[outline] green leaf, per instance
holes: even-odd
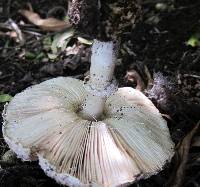
[[[197,38],[193,37],[191,37],[187,42],[186,44],[190,46],[195,47],[198,45],[199,41]]]
[[[0,103],[2,103],[10,101],[12,98],[12,96],[8,94],[1,94],[0,97]]]
[[[26,52],[25,53],[25,57],[28,59],[33,59],[37,56],[33,53],[28,51]]]
[[[43,49],[47,51],[49,51],[51,49],[52,41],[51,37],[50,36],[46,36],[43,40],[42,42],[43,44]]]
[[[197,34],[192,35],[188,40],[186,43],[186,45],[193,47],[199,46],[200,44],[200,33],[195,33]]]
[[[60,33],[55,35],[51,46],[51,51],[52,49],[53,54],[57,54],[59,50],[64,51],[71,38],[74,34],[74,30],[72,29],[69,30],[64,32],[65,33]]]
[[[58,56],[57,54],[53,54],[49,53],[47,54],[49,59],[51,60],[55,60]]]
[[[45,58],[45,54],[41,52],[42,53],[39,53],[36,57],[37,60],[39,60],[43,58],[44,56]]]

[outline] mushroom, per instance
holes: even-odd
[[[103,42],[95,40],[92,47],[91,65],[90,72],[90,80],[87,82],[67,77],[60,77],[51,79],[30,87],[15,96],[5,108],[4,113],[3,135],[5,140],[11,149],[24,161],[38,160],[41,167],[47,175],[53,178],[60,184],[71,186],[100,186],[107,187],[123,185],[132,183],[140,179],[149,177],[162,170],[166,162],[171,160],[174,152],[174,145],[171,140],[167,124],[151,101],[139,91],[129,87],[118,88],[115,80],[113,76],[116,56],[113,42]]]

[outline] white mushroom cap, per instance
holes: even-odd
[[[6,108],[4,114],[3,135],[10,148],[23,160],[34,160],[39,159],[39,163],[46,174],[62,184],[72,186],[96,186],[111,187],[133,182],[141,178],[145,178],[155,174],[162,169],[166,162],[170,160],[173,155],[173,149],[174,145],[170,138],[166,122],[150,100],[137,90],[128,87],[119,89],[115,94],[110,96],[106,101],[103,114],[100,121],[92,121],[83,119],[79,112],[80,107],[84,100],[87,94],[82,81],[70,78],[59,77],[31,87],[20,93],[15,96]]]

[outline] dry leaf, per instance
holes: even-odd
[[[189,150],[191,146],[191,142],[194,135],[197,131],[199,127],[200,123],[200,120],[196,125],[185,137],[177,146],[176,156],[176,166],[174,166],[174,171],[176,172],[173,172],[168,182],[167,186],[170,187],[182,187],[183,185],[183,184],[185,173],[186,164],[188,159]]]
[[[132,83],[136,83],[136,89],[141,91],[144,90],[145,86],[144,82],[141,77],[137,71],[132,69],[133,70],[127,71],[125,78],[125,80],[128,84],[128,82]]]
[[[38,14],[28,10],[20,10],[19,12],[29,20],[30,22],[39,27],[43,30],[48,31],[62,31],[67,28],[71,27],[71,24],[69,22],[56,19],[57,18],[52,18],[42,19]]]
[[[192,145],[194,147],[200,147],[200,136],[196,136],[198,137],[195,137],[193,142]]]

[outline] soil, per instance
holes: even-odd
[[[193,47],[187,44],[189,38],[200,31],[200,2],[195,0],[142,0],[138,3],[141,5],[141,17],[133,27],[126,26],[121,34],[121,44],[115,74],[120,86],[141,86],[144,92],[155,104],[168,122],[169,129],[173,140],[177,146],[177,155],[173,158],[172,162],[167,164],[163,171],[147,179],[134,184],[131,186],[150,187],[173,186],[200,187],[200,133],[197,129],[190,142],[187,138],[191,131],[199,121],[200,115],[200,43]],[[10,17],[15,23],[26,22],[28,27],[22,31],[33,31],[41,35],[24,32],[25,44],[21,45],[11,38],[7,36],[0,35],[0,92],[12,95],[13,96],[29,86],[57,76],[72,76],[83,80],[88,73],[90,62],[89,63],[90,47],[79,43],[75,38],[67,45],[82,48],[78,58],[74,55],[66,55],[61,53],[55,61],[50,60],[47,55],[49,49],[45,49],[44,44],[44,40],[47,36],[52,38],[55,33],[44,32],[32,25],[23,17],[18,13],[18,9],[27,8],[27,3],[22,0],[4,0],[0,2],[0,23],[5,23]],[[43,187],[52,186],[60,186],[53,180],[47,177],[39,167],[37,162],[29,163],[18,160],[12,163],[0,161],[0,187],[37,186]],[[67,3],[63,0],[52,1],[48,0],[29,0],[30,3],[35,11],[41,16],[45,18],[57,7],[59,11],[53,11],[56,17],[62,17],[67,11]],[[1,135],[0,148],[2,156],[8,149]],[[179,145],[186,149],[183,144],[188,140],[187,144],[188,152],[179,153]],[[72,60],[76,62],[77,66],[72,68],[67,62]],[[0,112],[3,111],[4,103],[0,103]],[[117,3],[121,5],[122,0],[118,0]],[[112,1],[107,1],[103,3],[112,3]],[[8,32],[5,28],[1,32]],[[31,57],[30,53],[36,56]],[[132,1],[127,1],[131,4]]]

